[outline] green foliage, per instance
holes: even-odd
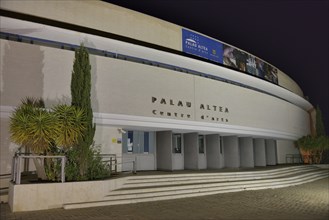
[[[73,148],[66,152],[67,160],[65,171],[67,181],[73,181],[77,180],[79,181],[86,180],[90,180],[103,179],[110,176],[110,170],[108,166],[103,162],[98,149],[95,147],[91,147],[86,151],[83,152],[87,154],[85,155],[84,156],[87,161],[88,167],[87,172],[86,172],[82,175],[81,176],[80,169],[80,162],[79,164],[81,152],[81,148]]]
[[[66,163],[65,170],[66,180],[69,181],[78,181],[85,180],[83,176],[80,175],[80,166],[79,168],[80,155],[79,148],[75,148],[77,147],[69,149],[66,153]]]
[[[75,145],[83,134],[86,128],[86,117],[84,112],[82,109],[71,106],[63,105],[56,105],[52,110],[57,120],[58,125],[57,126],[60,131],[55,140],[55,144],[64,148],[69,148]]]
[[[45,162],[45,170],[48,180],[53,181],[60,181],[61,179],[61,160],[57,158],[47,158]]]
[[[83,46],[85,45],[81,44],[79,49],[75,51],[75,59],[74,61],[72,74],[71,85],[72,105],[76,106],[85,107],[90,107],[90,102],[91,80],[91,67],[89,59],[89,55],[87,49]]]
[[[45,104],[42,98],[36,99],[38,98],[31,97],[27,97],[22,100],[22,105],[35,107],[38,108],[45,108]]]
[[[56,117],[50,112],[45,109],[33,106],[32,104],[28,104],[23,101],[22,105],[15,109],[15,110],[10,118],[10,128],[11,140],[15,143],[19,145],[24,145],[30,148],[33,152],[38,153],[42,153],[48,150],[52,142],[56,137],[59,132],[57,125]]]
[[[325,129],[322,116],[322,113],[319,107],[320,106],[317,106],[316,113],[316,136],[312,136],[310,135],[301,137],[301,138],[296,141],[296,144],[299,149],[303,151],[307,152],[312,159],[309,161],[315,161],[316,163],[320,163],[324,152],[329,150],[329,138],[325,133]]]
[[[82,136],[86,126],[86,119],[83,110],[75,107],[64,105],[56,105],[51,111],[47,110],[40,105],[40,102],[35,102],[29,98],[22,101],[22,104],[17,108],[15,110],[10,118],[10,132],[12,141],[17,144],[27,146],[35,153],[44,153],[50,150],[50,147],[54,144],[66,148],[71,147],[78,142],[78,139]]]
[[[80,48],[75,51],[75,58],[73,66],[72,76],[71,83],[71,87],[72,105],[79,107],[85,111],[87,121],[86,125],[86,129],[82,137],[78,142],[77,147],[78,147],[80,176],[86,176],[89,169],[88,167],[91,166],[89,158],[91,153],[89,148],[92,146],[96,127],[93,121],[93,113],[91,105],[91,67],[89,59],[89,55],[87,50],[82,43]]]
[[[100,153],[99,149],[98,149],[94,147],[94,148],[91,149],[93,157],[90,158],[91,160],[89,164],[87,175],[89,180],[103,179],[110,176],[110,168],[107,164],[102,161],[102,156],[101,158]]]
[[[39,109],[34,109],[34,113],[30,118],[28,122],[27,128],[27,132],[30,138],[30,142],[31,150],[36,153],[41,153],[48,150],[53,141],[57,137],[60,132],[56,118],[52,113],[44,109],[43,109],[37,108]]]
[[[304,136],[297,141],[297,144],[300,149],[307,150],[328,150],[329,148],[329,137],[327,136],[319,136],[313,137],[309,135],[308,136]]]
[[[82,43],[80,48],[75,51],[75,58],[73,66],[72,76],[71,83],[71,87],[72,105],[79,107],[85,111],[87,123],[87,126],[82,139],[79,143],[79,145],[83,143],[88,147],[92,145],[95,132],[95,126],[93,123],[93,113],[91,105],[91,67],[89,59],[89,55],[87,50]]]
[[[317,106],[316,111],[316,130],[317,136],[325,136],[326,134],[325,127],[323,121],[322,112],[319,106]]]

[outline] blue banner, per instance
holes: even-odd
[[[184,29],[182,29],[182,44],[183,52],[195,55],[204,58],[220,63],[223,63],[223,44],[219,42],[194,32]]]

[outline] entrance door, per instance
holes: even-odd
[[[136,161],[136,166],[137,170],[156,170],[155,163],[154,151],[155,147],[155,133],[146,131],[137,131],[129,130],[123,135],[122,139],[123,159],[123,171],[132,170],[132,161]]]

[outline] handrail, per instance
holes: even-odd
[[[114,173],[117,173],[117,166],[121,164],[125,164],[132,163],[133,165],[133,169],[132,171],[135,175],[137,172],[137,166],[136,162],[137,160],[135,156],[135,159],[131,161],[127,161],[123,162],[124,161],[118,162],[117,158],[124,158],[121,156],[122,157],[115,155],[117,154],[101,154],[99,155],[103,158],[109,157],[109,160],[101,160],[105,163],[107,163],[109,162],[110,171],[112,174],[114,170]],[[114,165],[114,169],[113,171],[113,167]]]
[[[299,154],[286,154],[286,164],[288,164],[288,160],[290,159],[292,161],[290,162],[294,164],[297,159],[297,163],[301,163],[302,161],[301,155]]]
[[[133,170],[132,171],[135,175],[137,173],[136,164],[136,160],[132,160],[134,161],[129,161],[118,163],[116,164],[125,164],[132,163],[133,165]]]
[[[61,182],[64,183],[65,181],[65,165],[66,157],[64,156],[51,156],[33,155],[21,155],[18,153],[14,156],[13,161],[12,178],[13,182],[15,182],[18,186],[21,182],[21,163],[22,159],[29,159],[33,158],[36,159],[55,158],[61,159]]]

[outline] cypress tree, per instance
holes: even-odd
[[[79,48],[75,52],[75,58],[73,66],[72,76],[71,83],[71,87],[72,105],[79,107],[85,111],[87,124],[86,129],[82,137],[77,145],[80,159],[80,174],[82,177],[86,174],[88,167],[88,163],[91,152],[90,148],[93,143],[94,136],[96,127],[93,121],[93,113],[91,105],[91,67],[89,59],[89,53],[82,43]]]
[[[326,134],[326,133],[323,121],[322,114],[321,110],[319,106],[317,106],[316,111],[316,132],[317,136],[325,136]]]

